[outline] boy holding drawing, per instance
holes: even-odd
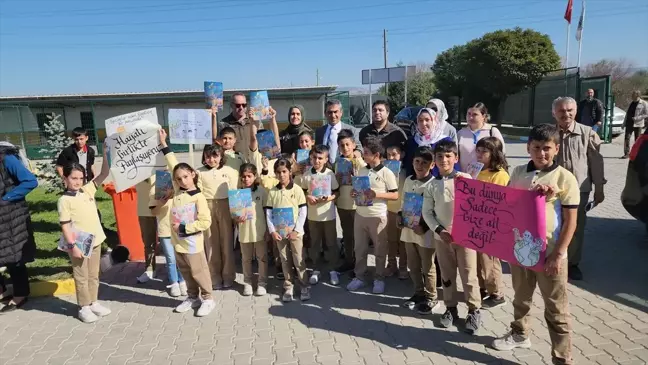
[[[359,168],[357,176],[368,180],[369,188],[363,191],[351,190],[351,196],[355,198],[363,194],[372,202],[364,206],[358,205],[356,212],[354,225],[355,247],[355,256],[356,260],[355,269],[356,276],[347,286],[348,291],[355,291],[365,286],[367,270],[367,256],[369,252],[369,240],[374,242],[376,269],[373,287],[373,293],[378,294],[384,293],[385,285],[384,281],[386,268],[385,263],[388,249],[387,244],[387,201],[398,200],[398,184],[392,171],[387,168],[380,162],[385,149],[380,140],[373,138],[367,138],[364,144],[363,157],[368,166]]]
[[[433,178],[431,171],[434,160],[433,150],[427,146],[421,146],[415,152],[413,163],[415,174],[408,177],[405,181],[402,191],[404,195],[399,214],[399,225],[402,229],[399,239],[404,245],[407,252],[407,265],[410,269],[409,273],[414,286],[414,295],[403,304],[413,310],[415,306],[420,314],[430,314],[438,307],[436,282],[435,251],[433,237],[433,233],[429,228],[422,217],[422,200],[423,193],[431,182]],[[411,205],[416,205],[416,207],[410,207],[410,196],[412,201]]]
[[[454,213],[455,187],[454,178],[458,177],[470,179],[470,175],[458,172],[453,168],[458,161],[458,152],[456,142],[449,140],[441,140],[434,147],[435,165],[438,169],[439,175],[427,187],[424,193],[424,201],[422,211],[425,222],[436,234],[436,247],[442,278],[444,303],[447,308],[440,321],[441,327],[448,328],[458,320],[457,282],[456,284],[457,270],[462,281],[464,294],[469,309],[465,327],[466,333],[475,334],[481,325],[481,316],[480,312],[481,304],[477,273],[477,251],[453,244],[454,239],[451,234]]]
[[[353,132],[347,129],[342,129],[338,134],[338,151],[340,156],[335,163],[335,173],[340,192],[336,204],[342,230],[345,260],[339,267],[334,270],[338,273],[352,272],[355,266],[354,253],[354,227],[356,208],[355,200],[351,197],[352,185],[352,181],[351,177],[358,168],[365,165],[364,161],[354,155],[356,145]],[[348,166],[343,172],[343,166]]]
[[[528,164],[516,167],[511,174],[509,186],[522,189],[533,189],[546,196],[546,236],[547,242],[545,268],[545,272],[536,272],[517,265],[510,265],[513,285],[515,292],[513,303],[514,311],[514,320],[511,324],[511,331],[503,337],[495,340],[492,345],[495,349],[505,351],[517,348],[530,348],[529,313],[531,309],[533,294],[537,285],[543,298],[545,309],[545,317],[551,340],[553,364],[572,364],[571,349],[571,323],[568,305],[567,290],[567,250],[576,228],[577,210],[580,200],[579,186],[573,174],[557,164],[554,160],[558,152],[561,137],[558,128],[554,125],[544,124],[534,127],[530,132],[527,147],[531,160]]]
[[[337,243],[336,214],[334,201],[339,193],[339,187],[333,171],[327,167],[329,156],[328,146],[322,145],[316,145],[310,154],[311,169],[294,179],[306,192],[306,198],[308,205],[308,223],[311,239],[310,256],[313,260],[313,272],[310,278],[310,284],[314,285],[318,283],[323,264],[319,254],[323,246],[327,248],[325,252],[327,264],[335,266],[338,256]],[[332,285],[339,285],[338,273],[331,269],[329,278]]]

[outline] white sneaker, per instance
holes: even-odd
[[[242,295],[245,296],[252,296],[253,294],[253,289],[252,285],[248,284],[245,284],[243,290]]]
[[[137,280],[138,283],[145,283],[153,279],[153,272],[151,271],[146,271],[138,277]]]
[[[265,287],[263,286],[258,286],[256,290],[255,296],[265,296],[267,293],[267,291]]]
[[[300,299],[302,301],[307,301],[311,299],[310,287],[304,287],[306,288],[301,288]]]
[[[383,294],[385,290],[385,282],[382,280],[374,280],[373,288],[372,292],[375,294]]]
[[[166,286],[166,287],[168,290],[169,296],[173,297],[177,297],[180,296],[180,288],[178,283],[175,283],[171,284]]]
[[[330,277],[330,284],[335,286],[339,285],[339,276],[338,272],[334,271],[332,271],[329,273]]]
[[[292,288],[284,291],[284,293],[282,297],[282,301],[285,302],[292,302],[293,300],[293,290]]]
[[[100,317],[106,316],[110,314],[111,310],[110,309],[103,306],[98,302],[94,302],[89,306],[91,311],[96,315]]]
[[[186,298],[182,303],[175,308],[175,312],[179,313],[183,313],[188,311],[193,308],[197,308],[201,306],[201,301],[197,298]]]
[[[365,282],[357,278],[355,278],[346,286],[347,290],[351,291],[355,291],[365,286]]]
[[[215,303],[213,299],[203,300],[198,310],[196,315],[199,317],[207,316],[208,315],[213,311],[215,307]]]
[[[320,271],[313,271],[313,272],[309,280],[310,284],[312,285],[316,285],[319,281]]]
[[[187,294],[187,285],[185,281],[183,281],[179,283],[179,285],[181,296],[186,296]]]
[[[96,322],[99,318],[90,308],[90,306],[85,306],[80,309],[78,313],[78,317],[82,322],[87,323],[91,323]]]

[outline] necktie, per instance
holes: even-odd
[[[329,152],[329,162],[334,163],[336,159],[337,155],[337,151],[338,147],[337,142],[337,131],[333,126],[329,126],[329,138],[328,142]]]

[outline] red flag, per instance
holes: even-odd
[[[570,24],[571,24],[572,15],[573,1],[574,0],[568,0],[568,2],[564,17],[565,20]]]

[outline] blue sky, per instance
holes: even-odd
[[[518,26],[531,28],[550,35],[560,55],[565,55],[566,22],[563,18],[567,0],[331,0],[325,1],[299,0],[0,0],[0,96],[75,93],[156,91],[201,89],[205,80],[222,81],[226,89],[239,88],[262,88],[315,85],[317,68],[323,85],[361,86],[361,69],[383,67],[382,30],[388,29],[388,63],[432,63],[439,52],[494,30]],[[583,41],[582,65],[604,58],[626,57],[640,67],[648,67],[648,3],[640,0],[587,0],[586,20]],[[578,45],[574,38],[581,9],[581,0],[574,0],[571,36],[570,66],[576,64]]]

